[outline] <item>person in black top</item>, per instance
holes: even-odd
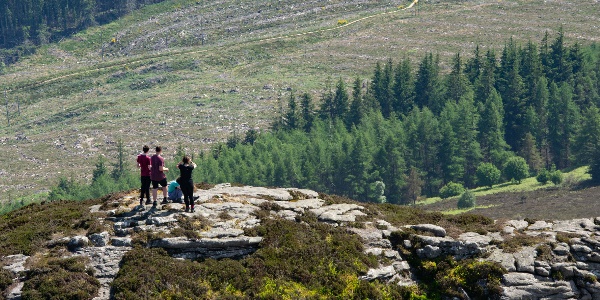
[[[195,212],[194,205],[194,201],[195,199],[193,195],[193,187],[192,173],[196,165],[194,162],[192,162],[189,156],[185,155],[182,160],[177,166],[180,171],[180,178],[179,183],[184,196],[184,200],[186,207],[184,212],[189,212],[191,207],[191,212]]]

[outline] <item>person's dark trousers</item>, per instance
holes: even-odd
[[[141,176],[141,182],[140,197],[140,201],[142,201],[144,197],[145,194],[147,199],[149,202],[150,200],[150,187],[151,181],[150,176]]]

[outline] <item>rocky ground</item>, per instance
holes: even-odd
[[[430,224],[394,225],[383,219],[367,216],[367,207],[354,203],[331,203],[312,190],[276,188],[238,187],[222,184],[207,190],[198,190],[195,194],[199,199],[194,213],[183,212],[183,204],[168,203],[155,209],[150,206],[139,206],[135,196],[126,196],[115,201],[89,207],[108,230],[92,234],[63,237],[49,241],[48,246],[65,244],[70,256],[86,256],[102,286],[95,299],[111,299],[110,285],[119,270],[119,264],[124,254],[146,236],[146,247],[164,248],[171,256],[179,259],[220,258],[239,258],[250,254],[260,247],[262,238],[251,234],[253,228],[260,224],[260,213],[268,213],[271,217],[295,220],[307,213],[315,214],[319,221],[338,227],[342,226],[362,238],[365,252],[378,256],[381,266],[368,271],[360,280],[381,280],[390,284],[411,285],[418,281],[405,253],[412,253],[421,259],[434,259],[445,256],[452,256],[457,260],[472,258],[500,263],[507,271],[502,280],[503,290],[502,299],[600,299],[600,284],[596,279],[600,274],[600,225],[600,217],[556,222],[515,220],[497,222],[498,231],[485,233],[465,232],[450,235],[443,227]],[[4,268],[18,275],[27,270],[29,257],[22,254],[2,257]],[[14,283],[7,291],[7,299],[20,299],[23,284],[15,277]],[[404,232],[402,241],[392,241],[398,232]],[[469,299],[465,292],[463,299]]]

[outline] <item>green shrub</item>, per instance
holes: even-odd
[[[471,208],[475,206],[476,204],[476,198],[475,196],[471,191],[467,190],[460,197],[457,203],[457,207],[460,209]]]
[[[559,170],[555,170],[550,173],[549,174],[549,178],[552,183],[556,185],[558,185],[562,183],[563,181],[563,175],[561,171]]]
[[[536,179],[538,182],[544,185],[550,180],[550,173],[548,170],[544,169],[537,174]]]
[[[501,175],[501,173],[499,169],[495,167],[492,163],[482,163],[477,167],[476,172],[477,181],[479,185],[491,187],[495,184],[499,182]]]
[[[95,297],[100,286],[99,281],[93,277],[92,271],[86,267],[86,259],[82,257],[73,257],[69,258],[52,258],[45,261],[38,262],[31,270],[27,272],[27,279],[23,287],[22,299],[26,300],[51,299],[91,299]]]
[[[520,184],[521,180],[527,178],[529,175],[529,168],[525,159],[519,156],[515,156],[510,158],[504,165],[504,174],[507,179],[516,181]]]
[[[440,189],[440,197],[444,199],[451,197],[460,195],[464,193],[465,189],[463,185],[459,183],[450,182]]]

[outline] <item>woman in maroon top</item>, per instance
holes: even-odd
[[[194,205],[193,187],[192,173],[197,164],[191,161],[190,157],[186,155],[182,160],[177,166],[180,171],[180,178],[179,183],[184,196],[184,200],[186,207],[184,212],[190,212],[190,204],[191,206],[191,212],[195,212]]]
[[[150,195],[150,186],[151,182],[150,175],[150,168],[151,166],[150,157],[148,156],[149,148],[146,144],[143,147],[143,153],[139,154],[137,158],[138,168],[140,168],[141,176],[140,202],[140,207],[143,207],[143,200],[145,194],[147,199],[146,204],[151,204]]]

